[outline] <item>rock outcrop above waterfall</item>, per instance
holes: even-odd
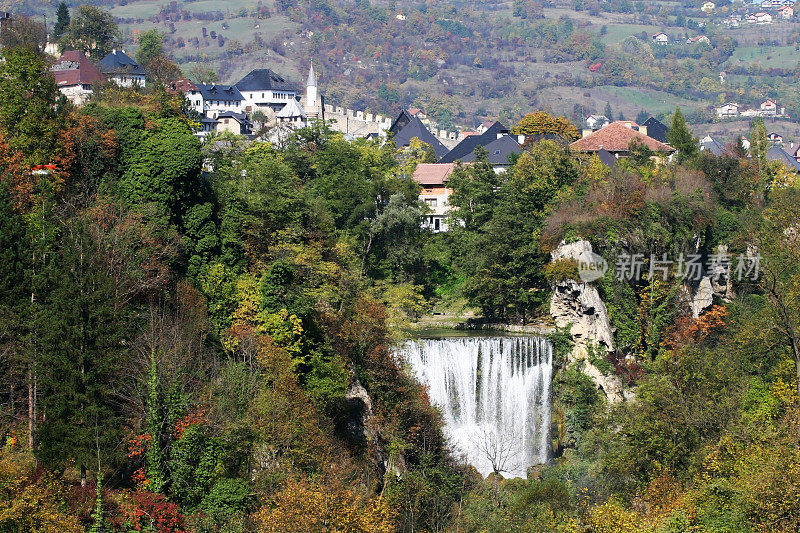
[[[571,334],[575,343],[575,348],[584,354],[588,353],[589,342],[608,351],[613,350],[613,333],[606,307],[600,297],[597,289],[589,283],[572,280],[556,283],[551,301],[550,312],[559,328],[572,324]],[[551,253],[553,260],[564,259],[571,259],[578,260],[582,257],[592,253],[592,246],[588,241],[582,240],[573,243],[561,245]]]
[[[559,329],[571,325],[570,331],[574,344],[569,362],[584,364],[583,370],[603,391],[611,402],[622,401],[625,397],[624,387],[619,379],[613,375],[606,375],[590,362],[589,354],[594,353],[601,356],[614,350],[613,331],[606,307],[602,300],[596,287],[587,282],[568,280],[555,284],[550,304],[550,313]],[[579,261],[593,255],[591,243],[581,240],[567,244],[563,243],[551,254],[553,260],[568,259]]]

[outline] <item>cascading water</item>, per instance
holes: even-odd
[[[456,450],[485,477],[497,469],[505,476],[525,477],[528,466],[547,462],[549,449],[549,431],[551,412],[552,346],[546,339],[539,337],[465,337],[408,341],[401,352],[420,382],[428,387],[430,400],[441,409],[446,425],[445,430]]]

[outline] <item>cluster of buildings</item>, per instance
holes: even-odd
[[[744,24],[754,24],[761,25],[770,24],[777,20],[790,20],[795,16],[794,5],[794,1],[790,0],[764,0],[754,4],[762,9],[753,13],[746,9],[732,13],[722,21],[728,27],[736,28]],[[707,2],[703,5],[712,4],[712,2]],[[710,14],[712,10],[706,12]]]
[[[95,84],[111,81],[122,87],[144,86],[146,77],[146,71],[123,51],[115,49],[95,65],[83,52],[75,50],[65,51],[53,65],[51,69],[60,92],[76,105],[83,105],[93,93]]]
[[[764,117],[775,118],[787,118],[784,107],[779,107],[775,100],[768,98],[760,104],[758,108],[744,108],[736,103],[728,102],[720,106],[715,107],[715,112],[718,119],[724,119],[744,117],[747,118]]]
[[[437,149],[438,162],[418,165],[413,178],[421,186],[420,200],[429,208],[422,225],[435,232],[449,230],[447,222],[450,211],[449,198],[453,191],[446,184],[457,162],[468,164],[475,160],[475,149],[480,146],[485,150],[488,159],[496,173],[503,173],[509,168],[512,154],[519,154],[525,144],[545,139],[550,139],[566,145],[568,141],[556,135],[513,135],[499,122],[480,125],[474,134],[466,136],[453,148],[440,157]],[[671,155],[675,150],[666,141],[667,126],[652,117],[641,126],[632,121],[620,121],[610,122],[604,115],[591,115],[586,121],[582,138],[567,145],[574,154],[597,155],[602,162],[610,167],[615,166],[618,160],[628,156],[632,142],[636,141],[647,147],[656,155]],[[430,143],[430,138],[418,129],[421,123],[414,126],[411,131],[403,132],[413,122],[409,122],[394,137],[399,148],[410,135],[423,135],[419,139]],[[397,121],[405,121],[411,115],[404,112]]]
[[[679,39],[671,39],[670,36],[663,32],[658,32],[652,35],[652,41],[656,44],[665,46],[671,43],[675,44],[681,42]],[[710,39],[704,35],[700,35],[685,39],[685,44],[692,44],[701,43],[710,44]]]
[[[420,199],[429,209],[423,221],[423,226],[435,232],[448,231],[448,222],[451,209],[449,199],[453,191],[448,186],[448,180],[455,168],[456,162],[467,163],[474,161],[474,149],[483,145],[496,172],[504,172],[509,166],[509,154],[521,152],[521,146],[527,141],[540,140],[539,136],[530,137],[509,135],[502,124],[495,122],[478,135],[467,137],[435,163],[418,165],[413,178],[421,186]],[[632,143],[640,143],[653,152],[654,156],[671,156],[676,150],[667,143],[668,127],[653,117],[640,125],[632,121],[622,120],[613,122],[603,115],[591,115],[585,120],[582,138],[569,144],[570,151],[577,155],[597,155],[601,162],[612,169],[621,158],[629,156]],[[767,151],[767,160],[781,162],[788,170],[800,173],[800,145],[792,142],[785,146],[783,136],[772,131],[768,136],[770,146]],[[729,151],[722,143],[708,135],[699,140],[699,149],[717,156],[723,156]],[[746,137],[742,137],[741,143],[745,150],[749,149],[750,143]],[[548,136],[560,142],[566,141],[555,136]],[[503,148],[495,153],[494,147]]]
[[[295,87],[281,76],[269,69],[257,69],[253,70],[233,85],[195,83],[187,79],[181,79],[171,84],[168,90],[184,94],[191,108],[201,116],[202,130],[198,135],[203,136],[211,132],[228,132],[241,135],[252,135],[253,122],[268,123],[294,128],[306,126],[309,120],[322,116],[322,105],[317,89],[317,79],[312,65],[309,74],[305,95],[301,96]]]

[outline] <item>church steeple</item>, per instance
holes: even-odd
[[[317,83],[317,78],[314,69],[312,60],[308,76],[305,97],[305,103],[304,107],[308,116],[317,116],[320,112],[321,104],[317,101],[319,100]]]
[[[313,65],[313,60],[312,60],[308,76],[307,83],[307,88],[313,87],[317,87],[317,80]]]

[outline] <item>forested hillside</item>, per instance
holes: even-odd
[[[452,176],[453,232],[433,234],[419,225],[425,210],[412,175],[419,162],[430,162],[430,150],[418,143],[399,153],[383,140],[348,140],[319,122],[296,132],[283,147],[230,135],[213,135],[203,144],[193,134],[199,125],[182,100],[155,84],[138,90],[101,86],[91,104],[75,109],[57,91],[45,58],[32,47],[4,47],[0,73],[0,359],[0,531],[154,531],[163,532],[334,531],[795,532],[800,526],[800,428],[798,422],[800,339],[800,187],[795,173],[766,158],[766,130],[756,122],[749,154],[735,144],[721,158],[701,152],[676,111],[669,140],[679,151],[672,162],[637,144],[610,169],[596,157],[576,156],[556,140],[528,143],[507,172],[498,174],[479,149],[474,165],[457,165]],[[556,352],[550,463],[533,467],[527,479],[483,478],[453,453],[442,433],[442,416],[393,350],[406,328],[433,309],[469,308],[488,319],[509,324],[548,320],[553,287],[579,280],[574,260],[551,261],[550,251],[584,239],[613,266],[592,284],[609,307],[615,350],[588,350],[586,361],[570,360],[573,338],[563,329],[550,336]],[[721,245],[733,256],[728,289],[693,318],[679,273],[652,274],[652,257],[698,254],[705,262]],[[629,399],[613,403],[584,370],[590,366],[623,384]],[[616,276],[619,255],[644,257],[640,276]],[[740,277],[736,258],[757,255],[761,266]]]

